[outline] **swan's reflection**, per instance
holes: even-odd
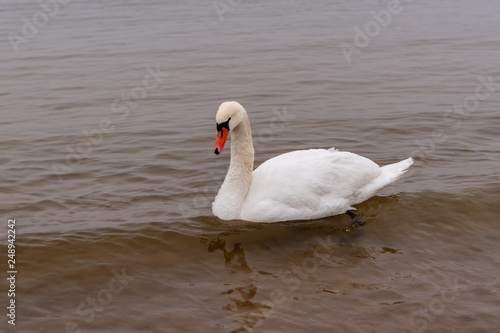
[[[351,269],[367,259],[372,260],[381,253],[377,249],[358,246],[364,234],[365,218],[370,218],[371,214],[348,214],[320,220],[310,221],[291,222],[285,225],[248,229],[243,233],[234,230],[220,234],[211,240],[205,238],[203,242],[211,254],[221,251],[227,272],[223,295],[230,301],[221,307],[224,312],[237,326],[231,332],[247,332],[257,328],[267,319],[279,312],[287,311],[292,301],[310,300],[316,297],[321,300],[333,294],[338,295],[356,294],[361,290],[385,288],[370,278],[353,278]],[[269,243],[272,249],[264,254],[274,255],[262,266],[258,260],[252,269],[248,264],[241,240],[246,239],[259,239],[262,244]],[[258,295],[257,285],[262,287]],[[256,255],[263,255],[261,251]],[[270,260],[273,264],[269,265]]]
[[[253,328],[265,318],[271,307],[253,300],[257,294],[257,290],[252,275],[252,270],[248,265],[245,256],[245,252],[240,243],[234,244],[231,251],[226,250],[226,241],[219,238],[208,242],[208,251],[213,252],[220,250],[223,254],[225,261],[225,266],[230,270],[231,281],[225,285],[231,286],[225,293],[231,302],[223,307],[223,311],[239,326],[231,332],[245,332]]]

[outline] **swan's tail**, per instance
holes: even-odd
[[[413,164],[414,160],[410,157],[402,161],[381,167],[382,171],[381,175],[377,178],[383,177],[388,180],[388,184],[400,178],[404,173],[408,171],[409,167]]]
[[[413,159],[411,157],[402,161],[381,167],[382,173],[365,186],[362,189],[359,194],[357,202],[361,202],[375,195],[379,190],[400,178],[408,169],[413,163]]]

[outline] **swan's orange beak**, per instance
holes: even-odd
[[[223,127],[218,133],[215,144],[214,149],[214,153],[217,155],[221,153],[223,149],[229,133],[229,131],[227,128]]]

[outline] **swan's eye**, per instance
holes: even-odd
[[[231,119],[230,117],[227,121],[219,124],[217,122],[216,126],[217,124],[217,131],[219,132],[224,128],[226,128],[229,132],[229,122]]]

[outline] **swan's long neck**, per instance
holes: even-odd
[[[254,157],[254,150],[250,123],[246,112],[244,112],[244,117],[240,124],[231,131],[231,162],[224,182],[213,204],[213,208],[217,216],[224,219],[238,219],[240,214],[242,205],[249,190],[252,180]]]

